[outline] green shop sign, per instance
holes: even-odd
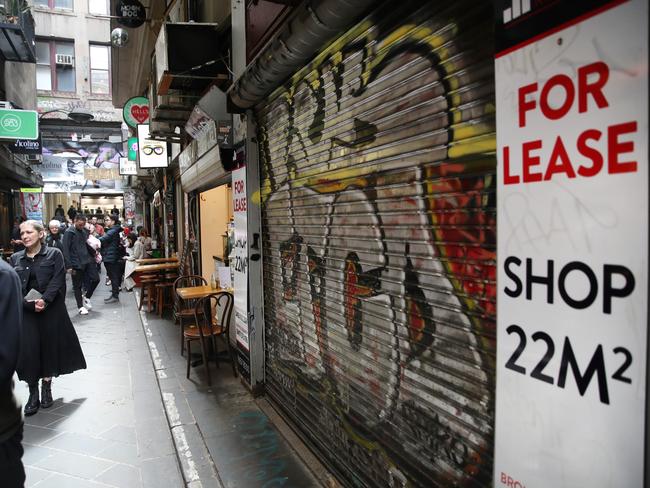
[[[0,109],[0,139],[8,139],[13,140],[20,139],[35,140],[39,138],[38,121],[38,115],[36,111],[26,110]]]
[[[128,149],[128,160],[131,161],[137,161],[138,141],[137,137],[132,137],[130,138],[129,138],[127,143]]]

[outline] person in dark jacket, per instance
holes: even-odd
[[[30,396],[23,412],[28,416],[35,414],[40,407],[49,408],[53,403],[51,388],[52,378],[86,368],[86,363],[79,341],[65,305],[65,269],[63,254],[58,249],[44,245],[45,235],[43,225],[33,220],[29,220],[21,224],[21,236],[26,249],[11,256],[11,262],[20,279],[23,297],[37,293],[41,298],[31,297],[23,300],[23,332],[17,370],[19,379],[28,383]],[[38,383],[41,378],[41,397],[39,400]]]
[[[0,333],[2,337],[0,341],[0,473],[2,473],[2,486],[9,488],[23,487],[25,480],[25,471],[21,460],[23,453],[22,443],[23,425],[20,408],[13,391],[13,374],[16,368],[20,348],[23,316],[21,284],[18,275],[4,260],[0,260],[0,321]]]
[[[61,225],[59,221],[55,219],[49,222],[48,227],[49,229],[49,233],[46,238],[46,244],[50,247],[54,247],[58,248],[63,253],[63,243],[61,229]]]
[[[91,251],[87,243],[89,232],[85,229],[86,219],[85,215],[78,213],[75,217],[74,224],[66,230],[63,239],[63,253],[65,260],[66,269],[71,273],[72,277],[73,289],[79,314],[85,315],[93,308],[90,299],[99,282],[99,276],[94,257],[94,251]],[[84,294],[81,287],[85,287],[85,294]]]
[[[107,220],[107,229],[104,235],[99,238],[102,245],[102,259],[111,283],[112,292],[110,297],[104,300],[107,303],[113,303],[119,301],[119,294],[122,278],[122,258],[123,254],[120,250],[120,233],[122,230],[118,216],[111,214]]]
[[[74,221],[74,219],[78,212],[76,208],[72,205],[71,204],[67,212],[70,221]]]
[[[20,224],[24,221],[24,217],[16,217],[14,221],[14,226],[12,230],[10,243],[11,243],[14,252],[17,252],[25,248],[20,238]]]

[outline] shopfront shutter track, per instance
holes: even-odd
[[[271,399],[339,478],[348,486],[491,486],[494,418],[496,181],[492,11],[491,2],[399,2],[386,2],[324,50],[256,108],[261,175],[266,363],[266,390]]]

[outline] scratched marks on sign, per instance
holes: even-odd
[[[368,18],[333,43],[297,74],[258,112],[265,256],[267,374],[269,389],[279,403],[307,429],[307,434],[351,484],[369,486],[462,486],[489,483],[492,467],[489,452],[493,428],[495,280],[495,187],[493,75],[489,43],[479,42],[489,31],[490,9],[460,2],[439,12],[407,1]]]

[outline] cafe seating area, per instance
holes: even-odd
[[[208,386],[212,384],[210,372],[210,362],[214,361],[219,368],[219,361],[227,361],[231,363],[233,375],[237,376],[235,361],[229,337],[229,333],[233,315],[234,301],[232,291],[208,283],[202,276],[179,274],[180,263],[177,257],[169,258],[145,258],[137,260],[134,272],[136,286],[140,289],[139,309],[162,318],[165,311],[169,309],[173,325],[179,326],[180,346],[180,355],[186,357],[187,366],[185,378],[189,379],[191,367],[202,365],[205,369]],[[219,342],[225,343],[225,349],[219,350]],[[200,354],[196,347],[192,351],[192,344],[199,344]]]

